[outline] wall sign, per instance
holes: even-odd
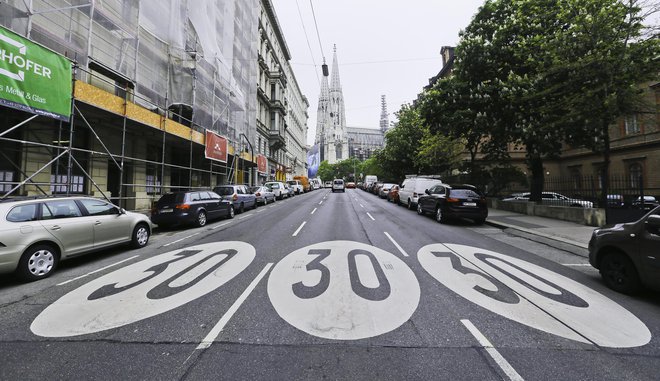
[[[226,163],[228,158],[228,152],[227,139],[209,130],[206,130],[205,137],[205,158],[221,162]]]

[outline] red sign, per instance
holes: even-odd
[[[257,156],[257,164],[258,172],[262,173],[266,173],[267,171],[267,160],[266,156],[260,154],[258,155]]]
[[[227,162],[227,139],[208,130],[206,130],[205,149],[205,158],[218,161],[225,163]]]

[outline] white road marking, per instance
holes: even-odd
[[[227,323],[233,316],[238,309],[251,293],[257,285],[270,269],[274,263],[267,263],[266,265],[258,275],[245,290],[228,310],[203,340],[199,344],[196,349],[205,349],[210,347],[222,331]]]
[[[322,199],[319,203],[320,206],[323,202]]]
[[[294,237],[297,236],[300,231],[306,223],[306,221],[303,221],[301,225],[299,227],[293,234],[292,236]]]
[[[487,352],[491,357],[507,376],[511,380],[524,380],[508,362],[492,345],[486,337],[467,319],[461,319],[460,321],[477,340],[479,343]]]
[[[401,246],[386,232],[384,232],[384,233],[397,248],[403,255],[407,257],[409,256]]]
[[[564,266],[592,266],[589,264],[561,264]]]
[[[88,273],[66,281],[55,285],[60,286],[77,280],[88,276],[106,269],[117,265],[135,258],[139,256],[140,255],[136,255],[126,259],[93,271]]]
[[[365,207],[361,204],[360,203],[360,207],[364,208]]]
[[[314,210],[309,214],[314,214],[317,209],[318,208],[314,208]]]
[[[227,225],[231,223],[230,221],[217,225],[212,227],[211,229],[216,229]]]
[[[196,233],[182,238],[178,240],[176,240],[167,244],[164,244],[163,247],[166,247],[192,237],[197,235],[201,233]]]
[[[242,219],[240,220],[248,218],[252,216],[252,214],[248,215],[244,215],[244,216],[237,218],[240,219]]]
[[[372,215],[368,212],[366,214],[374,221],[376,220],[372,217],[374,216],[370,216]]]

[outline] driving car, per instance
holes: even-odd
[[[325,182],[324,183],[324,188],[332,188],[332,181],[327,181]]]
[[[424,195],[419,197],[417,203],[417,213],[421,215],[428,213],[432,213],[435,217],[436,221],[440,223],[445,223],[450,219],[465,218],[472,219],[477,224],[483,224],[487,218],[488,212],[485,195],[474,186],[466,184],[458,184],[454,185],[444,184],[438,184],[426,190]]]
[[[215,192],[209,191],[180,191],[164,194],[157,202],[151,213],[151,221],[161,228],[166,228],[179,225],[194,225],[200,227],[205,226],[208,221],[222,217],[233,218],[235,213],[234,206],[230,200],[225,199]]]
[[[356,187],[356,183],[354,182],[347,182],[346,184],[346,188],[353,189],[357,188]]]
[[[332,192],[338,191],[345,192],[345,187],[343,179],[334,179],[332,183]]]
[[[268,187],[274,194],[276,198],[277,199],[281,200],[289,196],[288,190],[283,182],[268,182],[263,185],[267,187]]]
[[[262,204],[266,205],[269,202],[275,202],[276,200],[275,195],[268,187],[264,186],[255,186],[257,187],[252,187],[248,190],[254,194],[256,198],[257,204]]]
[[[660,206],[658,206],[635,222],[618,224],[595,229],[589,243],[589,262],[594,268],[598,269],[606,285],[610,288],[621,293],[632,294],[638,291],[643,286],[660,291],[660,239]]]
[[[151,225],[144,214],[129,212],[105,200],[87,197],[59,197],[45,198],[31,197],[29,198],[11,198],[0,201],[0,273],[14,273],[20,278],[27,281],[39,280],[51,275],[61,260],[122,244],[130,244],[136,249],[147,245],[151,232]]]
[[[248,209],[254,209],[257,205],[255,195],[249,191],[247,185],[230,184],[225,185],[219,185],[213,188],[214,192],[222,196],[222,198],[231,202],[236,212],[241,213]]]
[[[638,208],[646,210],[650,210],[654,208],[660,204],[657,199],[653,196],[643,196],[643,200],[641,195],[632,202],[632,207],[634,208]]]

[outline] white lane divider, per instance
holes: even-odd
[[[301,225],[299,227],[293,234],[292,236],[294,237],[298,235],[298,234],[306,223],[306,221],[303,221]]]
[[[322,199],[319,203],[320,206],[323,202],[323,201]]]
[[[214,327],[200,343],[196,349],[206,349],[210,347],[217,338],[229,321],[251,293],[255,289],[257,285],[270,269],[274,263],[267,263],[266,265],[254,280],[250,284],[222,317]]]
[[[360,204],[360,207],[364,208],[364,205]]]
[[[368,211],[366,214],[371,218],[371,220],[375,221],[374,217],[372,216],[371,215]]]
[[[314,208],[312,212],[309,214],[314,214],[317,209],[318,208]]]
[[[588,264],[569,264],[565,263],[561,265],[566,266],[574,266],[579,267],[586,266],[584,267],[588,266],[592,266],[591,265],[587,263]]]
[[[508,362],[493,346],[485,336],[467,319],[461,319],[460,321],[477,340],[481,346],[485,349],[490,356],[502,370],[510,380],[518,381],[522,381],[524,380]]]
[[[192,237],[197,235],[201,233],[196,233],[191,235],[190,235],[177,240],[171,242],[167,244],[164,244],[163,247],[166,247]]]
[[[60,286],[75,281],[104,270],[135,258],[140,256],[139,255],[135,255],[133,256],[120,261],[104,267],[90,272],[86,274],[71,279],[61,283],[55,285]]]
[[[252,214],[248,215],[245,215],[241,217],[237,218],[240,220],[248,218],[254,215]]]
[[[388,232],[384,232],[384,233],[397,248],[403,255],[407,257],[409,256],[405,250],[394,240]]]
[[[213,227],[210,228],[212,229],[216,229],[227,225],[231,223],[230,221],[226,222],[225,222],[221,224],[213,226]]]

